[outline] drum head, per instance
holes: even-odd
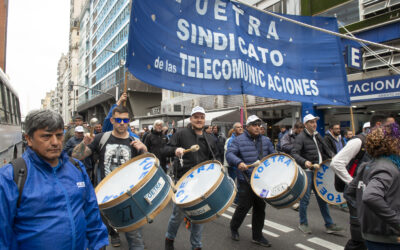
[[[337,205],[342,204],[346,202],[343,196],[343,193],[336,191],[334,184],[335,173],[330,166],[331,160],[328,160],[321,163],[319,169],[314,171],[314,186],[316,190],[318,195],[326,202],[330,204]]]
[[[110,201],[120,196],[125,193],[136,185],[148,174],[151,169],[156,163],[156,158],[150,154],[143,157],[140,156],[132,159],[115,170],[106,177],[99,185],[96,189],[96,193],[98,204],[102,204]]]
[[[284,154],[272,154],[262,159],[260,166],[254,168],[251,178],[251,184],[252,188],[256,195],[262,198],[273,198],[278,196],[285,192],[288,188],[293,185],[294,180],[297,175],[297,166],[294,159],[288,155]]]
[[[176,186],[177,190],[174,197],[174,200],[177,205],[181,205],[195,200],[205,195],[208,191],[212,189],[220,178],[222,174],[221,170],[222,166],[217,162],[211,162],[203,164],[205,165],[200,164],[189,171],[180,179]]]

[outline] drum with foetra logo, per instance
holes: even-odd
[[[216,161],[207,161],[197,165],[191,169],[182,176],[175,186],[177,190],[173,197],[173,201],[186,215],[193,223],[203,223],[208,222],[216,218],[224,212],[232,203],[236,194],[236,187],[234,181],[227,175],[226,171],[220,162]]]
[[[336,191],[334,184],[335,172],[330,166],[331,160],[326,160],[320,164],[319,169],[314,170],[314,176],[313,183],[318,195],[326,202],[329,204],[336,205],[344,204],[346,201],[343,196],[343,193]]]
[[[116,169],[103,179],[95,189],[100,211],[110,223],[110,225],[119,231],[127,232],[138,228],[147,223],[151,223],[154,218],[163,210],[170,200],[173,194],[170,177],[166,175],[160,166],[157,158],[153,154],[147,153],[130,160]]]
[[[262,159],[260,165],[254,168],[251,178],[251,186],[255,194],[261,198],[265,199],[266,202],[276,208],[283,208],[288,207],[295,203],[303,197],[307,188],[307,177],[303,169],[299,167],[291,156],[281,153],[276,153],[267,156]]]

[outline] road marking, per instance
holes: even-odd
[[[314,250],[314,249],[302,244],[298,243],[299,244],[295,244],[296,247],[306,250]]]
[[[228,215],[224,213],[220,215],[229,219],[232,219],[232,216]]]
[[[293,231],[295,230],[291,228],[274,222],[267,220],[265,220],[265,225],[273,228],[286,233]]]
[[[268,220],[267,221],[266,219],[264,224],[269,227],[271,227],[280,231],[287,233],[295,230],[291,228]],[[235,209],[228,207],[227,211],[234,213]]]
[[[262,231],[263,233],[273,237],[279,237],[279,235],[272,232],[268,231],[264,229]],[[246,226],[250,228],[253,226],[250,224],[249,224]]]
[[[322,239],[317,237],[314,237],[307,240],[309,241],[316,244],[329,249],[334,250],[343,250],[344,248],[344,247],[333,243]]]

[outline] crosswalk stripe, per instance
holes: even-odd
[[[265,225],[273,228],[286,233],[293,231],[295,230],[291,228],[274,222],[267,220],[265,220]]]
[[[277,237],[279,237],[279,235],[272,232],[268,231],[264,229],[262,231],[263,233],[276,238]],[[246,226],[250,228],[253,226],[250,224],[249,224]]]
[[[224,213],[220,215],[229,219],[232,219],[232,216],[228,215]]]
[[[295,230],[291,228],[269,220],[265,220],[265,222],[264,224],[269,227],[271,227],[277,230],[287,233]],[[227,211],[233,213],[234,213],[235,209],[231,208],[233,207],[228,207]]]
[[[300,243],[294,245],[297,247],[305,250],[314,250],[314,249]]]
[[[307,240],[309,241],[316,244],[329,249],[334,250],[343,250],[344,248],[344,247],[333,243],[322,239],[317,237],[314,237]]]

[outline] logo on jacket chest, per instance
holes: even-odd
[[[85,186],[85,182],[77,182],[76,184],[78,188],[84,188]]]

